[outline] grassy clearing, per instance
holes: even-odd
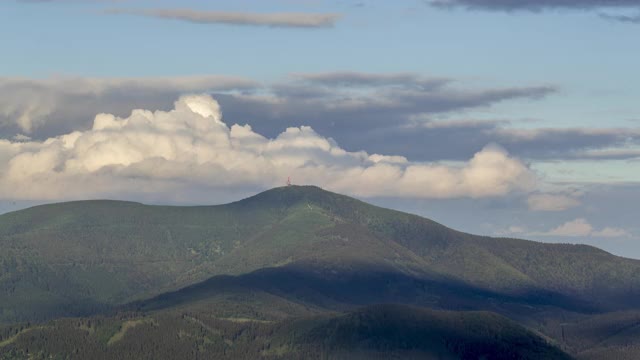
[[[0,341],[0,348],[6,347],[7,346],[13,343],[22,335],[31,331],[38,329],[43,329],[46,327],[42,326],[37,326],[39,327],[34,327],[25,329],[19,332],[15,335],[14,336],[2,341]]]
[[[108,340],[107,345],[110,346],[123,339],[126,335],[127,331],[137,326],[153,322],[148,319],[138,319],[136,320],[131,320],[123,322],[119,331],[116,333]]]
[[[249,318],[228,317],[227,317],[225,318],[220,318],[220,320],[223,320],[238,323],[247,323],[252,322],[256,323],[267,324],[274,323],[274,321],[264,320],[255,319]]]

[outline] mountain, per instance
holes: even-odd
[[[293,186],[274,189],[229,205],[188,207],[150,206],[130,202],[89,201],[44,205],[0,216],[0,270],[0,321],[9,322],[43,319],[65,315],[85,315],[105,308],[181,288],[216,275],[228,274],[237,275],[269,267],[295,266],[320,269],[327,273],[374,271],[459,284],[507,296],[520,296],[571,302],[599,310],[631,308],[640,292],[640,261],[619,258],[590,246],[545,244],[520,240],[483,237],[462,233],[421,217],[373,206],[357,200],[309,186]]]
[[[614,312],[632,314],[640,306],[636,300],[640,294],[640,261],[617,257],[596,248],[584,245],[546,244],[523,240],[485,237],[459,232],[419,216],[373,206],[358,200],[308,185],[276,188],[228,205],[183,207],[156,206],[114,201],[84,201],[40,206],[0,216],[0,323],[10,324],[11,332],[21,327],[35,331],[32,324],[14,325],[21,322],[37,322],[69,316],[94,319],[93,315],[115,319],[128,312],[140,317],[189,311],[195,314],[211,313],[218,318],[243,318],[287,324],[310,317],[352,313],[383,303],[403,304],[444,311],[487,311],[505,316],[557,343],[572,354],[599,352],[601,340],[578,345],[568,335],[568,324],[579,328],[599,316],[608,318],[612,325],[597,328],[593,338],[609,339],[612,329],[625,326],[630,317],[607,317]]]

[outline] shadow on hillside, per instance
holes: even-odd
[[[365,305],[391,303],[413,305],[437,309],[454,310],[485,310],[511,315],[518,315],[549,307],[588,314],[598,313],[601,309],[580,299],[544,290],[532,289],[512,295],[491,291],[450,279],[426,279],[397,272],[382,271],[372,267],[370,268],[347,271],[338,271],[299,265],[288,266],[262,269],[240,276],[216,276],[202,282],[173,292],[165,293],[150,299],[129,304],[125,307],[130,310],[147,311],[185,306],[192,303],[205,301],[214,296],[226,293],[241,293],[245,291],[262,292],[277,296],[290,301],[329,310],[344,311]]]

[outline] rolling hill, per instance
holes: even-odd
[[[543,337],[503,317],[488,312],[453,312],[429,310],[401,305],[375,305],[342,314],[324,314],[286,321],[271,321],[242,318],[221,318],[202,311],[185,310],[181,312],[167,311],[140,317],[122,315],[111,318],[71,319],[57,320],[40,326],[20,329],[19,333],[0,342],[0,359],[43,359],[56,358],[79,359],[195,359],[201,358],[240,359],[383,359],[396,358],[419,359],[536,359],[563,360],[572,358]]]

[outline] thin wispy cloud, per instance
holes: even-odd
[[[600,14],[601,18],[608,20],[617,21],[627,23],[636,24],[640,24],[640,13],[639,13],[635,15],[620,15],[604,14]]]
[[[79,4],[85,3],[83,4],[90,3],[110,3],[123,2],[128,0],[16,0],[16,2],[21,3],[81,3]]]
[[[506,11],[516,11],[520,10],[531,11],[538,11],[554,9],[574,9],[589,10],[607,8],[629,8],[640,7],[640,1],[636,0],[429,0],[428,4],[439,7],[463,7],[471,9]]]
[[[435,88],[443,86],[453,81],[452,79],[440,77],[427,78],[414,73],[396,73],[384,74],[366,73],[350,71],[336,71],[338,72],[316,73],[298,73],[292,74],[293,78],[312,84],[330,86],[360,87],[363,86],[399,86],[429,88]]]
[[[146,9],[142,10],[134,9],[109,9],[104,12],[110,14],[124,14],[183,21],[187,22],[203,24],[219,24],[249,26],[279,27],[300,28],[326,28],[333,27],[342,15],[336,14],[308,13],[262,13],[240,12],[212,11],[202,11],[190,9]]]
[[[563,194],[546,194],[543,193],[539,194],[533,194],[528,197],[527,202],[529,209],[535,211],[563,211],[580,205],[581,203],[576,197]]]

